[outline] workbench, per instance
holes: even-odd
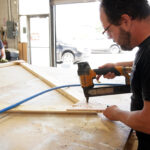
[[[39,96],[27,102],[16,108],[16,111],[10,111],[0,114],[0,150],[123,150],[128,139],[130,128],[120,122],[114,122],[107,119],[101,113],[95,114],[83,114],[55,113],[55,111],[49,112],[32,112],[32,109],[39,109],[43,110],[69,106],[79,101],[85,101],[85,99],[81,87],[72,87],[50,92],[49,92]],[[68,84],[80,83],[76,71],[53,68],[52,67],[46,68],[42,68],[30,65],[26,63],[17,61],[4,64],[0,64],[0,99],[1,109],[17,102],[34,94],[53,87]],[[91,103],[115,104],[124,109],[129,110],[130,100],[130,94],[121,94],[123,95],[107,96],[103,96],[90,98]],[[22,112],[22,108],[24,108]]]

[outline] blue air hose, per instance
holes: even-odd
[[[73,84],[71,85],[65,85],[52,88],[45,90],[34,95],[20,101],[16,103],[4,108],[0,110],[0,114],[14,108],[22,104],[23,103],[24,103],[36,97],[48,92],[62,88],[68,87],[72,87],[81,86],[80,84]],[[125,84],[109,84],[105,83],[107,84],[94,84],[97,85],[107,85],[118,86],[119,85],[120,86]]]

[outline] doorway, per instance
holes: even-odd
[[[50,66],[49,47],[49,16],[47,15],[41,15],[39,16],[29,16],[28,20],[29,26],[29,39],[30,43],[29,46],[30,56],[30,60],[32,65],[40,66],[44,66],[46,67]]]

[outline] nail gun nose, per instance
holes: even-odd
[[[89,97],[86,97],[86,101],[88,104],[89,100]]]

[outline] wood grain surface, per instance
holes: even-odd
[[[35,113],[31,110],[38,109],[44,109],[42,110],[52,109],[69,108],[77,102],[86,102],[81,87],[77,87],[75,88],[66,88],[59,92],[57,91],[49,92],[33,99],[25,103],[21,106],[14,108],[17,110],[25,110],[32,111],[29,113],[23,113],[19,112],[15,113],[5,112],[7,113],[0,114],[0,149],[5,150],[71,150],[116,150],[120,150],[124,149],[125,144],[128,138],[130,128],[119,122],[114,122],[110,121],[101,114],[103,113],[93,114],[85,114],[79,113],[79,114],[52,113]],[[63,71],[59,69],[53,68],[40,68],[23,63],[19,64],[12,64],[5,67],[0,67],[0,88],[1,94],[0,98],[1,108],[8,106],[17,102],[34,94],[50,88],[50,84],[44,79],[41,78],[46,77],[48,81],[50,81],[56,86],[66,84],[72,84],[72,82],[77,81],[79,82],[76,76],[73,71]],[[105,106],[108,104],[117,104],[119,106],[128,110],[129,106],[129,101],[126,100],[131,96],[126,94],[125,95],[115,96],[106,96],[94,98],[89,99],[91,104],[97,104]],[[69,100],[73,98],[76,101]],[[25,68],[29,66],[29,69]],[[67,95],[68,93],[69,97]]]

